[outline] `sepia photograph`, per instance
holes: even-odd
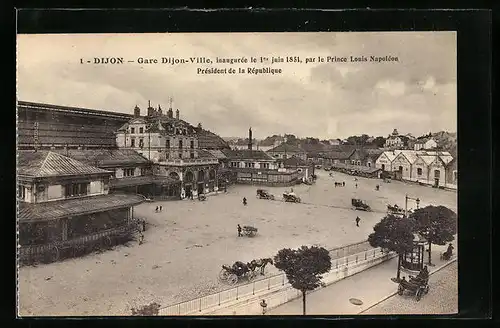
[[[17,34],[17,313],[18,317],[71,316],[232,316],[345,315],[354,316],[422,314],[443,315],[458,314],[457,33],[452,31],[426,32],[169,33],[93,34]]]

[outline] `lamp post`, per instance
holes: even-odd
[[[416,203],[416,208],[419,209],[420,198],[415,198],[409,197],[406,193],[405,198],[405,217],[409,216],[408,215],[408,209],[407,211],[408,204],[408,200],[414,200]]]

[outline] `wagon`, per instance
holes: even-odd
[[[231,266],[226,265],[222,265],[222,269],[220,272],[218,277],[220,282],[227,283],[233,285],[237,284],[240,280],[245,279],[252,281],[256,276],[255,271],[250,269],[249,265],[242,262],[237,261]]]
[[[275,199],[274,195],[270,194],[267,190],[261,189],[257,189],[257,198],[262,199],[266,199],[273,200]]]
[[[400,207],[396,204],[393,206],[388,204],[387,206],[387,210],[388,214],[403,215],[404,213],[404,209]]]
[[[250,226],[243,226],[242,229],[242,233],[247,236],[250,237],[254,237],[257,233],[258,229],[254,227]]]
[[[300,203],[301,201],[300,197],[299,197],[293,193],[283,193],[283,198],[285,202],[289,202]]]
[[[370,211],[372,211],[371,210],[370,206],[366,204],[366,203],[359,199],[353,199],[352,198],[351,203],[355,210]]]
[[[424,279],[422,278],[414,277],[410,276],[409,282],[404,279],[400,281],[398,288],[398,294],[403,295],[405,291],[409,291],[411,294],[415,295],[417,301],[419,301],[423,295],[428,293],[429,289],[428,281],[428,277]]]

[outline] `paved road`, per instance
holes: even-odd
[[[318,244],[328,248],[332,248],[365,240],[373,227],[384,215],[379,212],[360,212],[349,209],[351,198],[362,198],[377,211],[384,211],[387,203],[403,205],[405,193],[422,198],[422,206],[427,203],[442,204],[456,209],[456,193],[426,187],[395,182],[382,185],[379,193],[374,190],[376,184],[381,184],[380,180],[359,178],[357,189],[354,184],[353,177],[334,172],[334,178],[329,177],[328,172],[318,171],[319,179],[315,185],[297,185],[294,190],[307,204],[297,204],[260,200],[256,199],[256,187],[240,185],[231,187],[228,193],[209,197],[207,201],[181,201],[141,204],[134,209],[135,216],[146,218],[149,224],[144,244],[131,243],[129,247],[121,246],[107,252],[36,267],[25,267],[20,269],[20,309],[22,315],[128,315],[131,308],[155,301],[163,306],[188,300],[228,288],[216,280],[222,264],[274,256],[279,249],[286,247],[294,248],[304,245]],[[236,224],[255,226],[260,230],[255,238],[237,238]],[[268,188],[270,192],[281,198],[282,192],[290,188]],[[346,187],[336,188],[332,185],[335,180],[346,182]],[[360,227],[356,227],[354,220],[357,214],[361,217]],[[154,207],[163,205],[163,213],[154,213]],[[248,206],[243,206],[241,201],[244,196],[249,200]],[[269,266],[268,273],[276,272],[275,267]],[[330,205],[344,208],[334,208]]]
[[[423,296],[421,300],[417,302],[414,297],[406,294],[402,296],[396,295],[379,304],[362,314],[369,315],[386,315],[409,314],[454,314],[458,313],[458,263],[454,262],[431,276],[429,281],[430,289],[428,294]]]

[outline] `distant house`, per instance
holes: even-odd
[[[267,154],[274,158],[281,159],[286,159],[292,157],[297,157],[303,160],[307,160],[307,155],[305,151],[299,147],[297,146],[284,143],[281,143],[281,144],[266,151]]]
[[[389,135],[385,142],[384,147],[387,148],[395,148],[395,149],[399,148],[400,149],[404,147],[404,136],[399,135],[397,129],[394,129],[391,135]]]
[[[375,162],[378,157],[383,151],[375,148],[358,148],[352,153],[348,160],[349,164],[353,165],[371,167],[375,167]]]
[[[437,148],[438,145],[436,141],[432,138],[427,138],[425,139],[421,139],[415,142],[413,148],[415,151],[424,150],[428,150]]]
[[[446,167],[446,182],[449,184],[458,185],[458,170],[457,165],[458,161],[456,157],[448,163]]]
[[[341,140],[337,138],[338,139],[332,139],[328,140],[330,145],[334,146],[341,145],[342,143],[342,141]]]
[[[323,160],[323,165],[330,165],[342,163],[343,164],[350,164],[351,162],[351,157],[355,153],[356,149],[355,148],[347,147],[340,148],[330,151],[326,152],[323,156],[324,162]]]
[[[314,164],[298,157],[288,157],[290,158],[283,159],[282,162],[282,166],[288,170],[295,170],[299,173],[299,178],[303,180],[307,180],[311,178],[315,171]]]

